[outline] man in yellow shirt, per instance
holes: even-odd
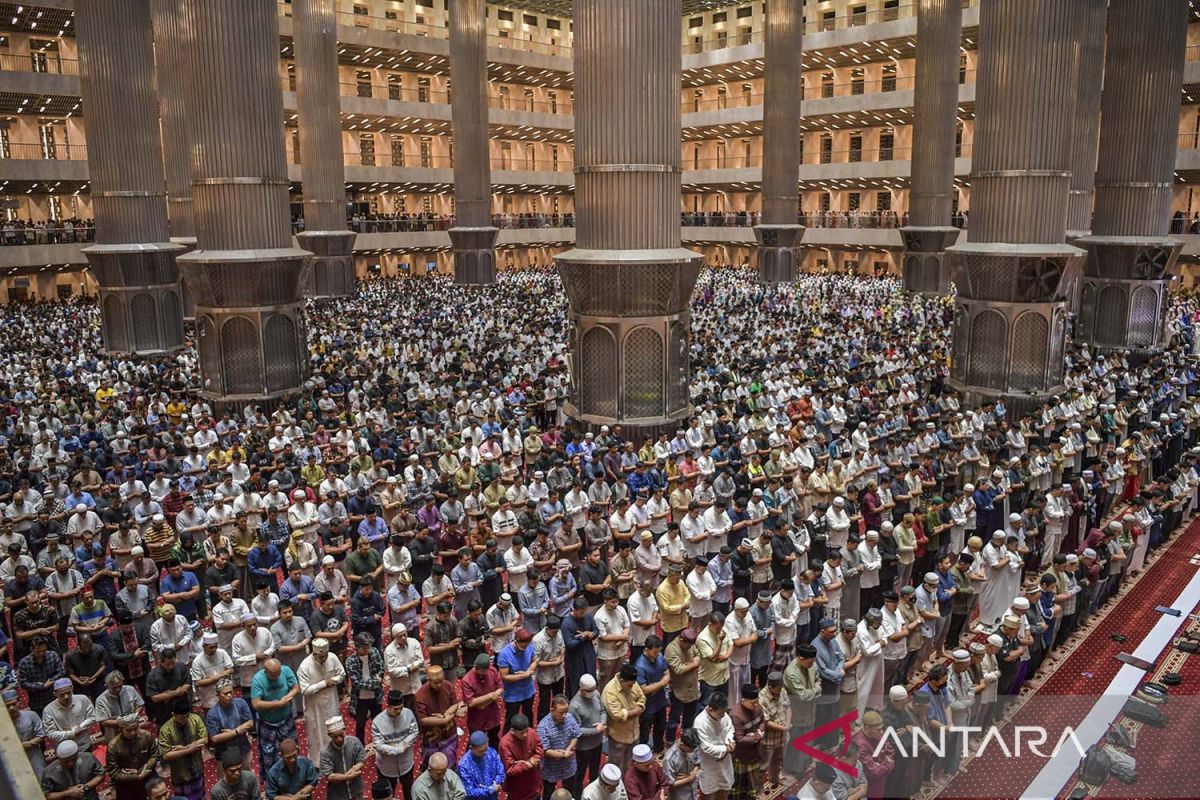
[[[729,661],[733,648],[733,641],[724,631],[725,615],[716,610],[709,616],[709,621],[697,638],[696,649],[700,659],[700,707],[706,706],[709,697],[716,692],[725,692],[729,681]]]
[[[621,768],[623,774],[628,770],[632,762],[632,748],[638,744],[640,715],[645,711],[646,701],[644,691],[637,681],[637,667],[625,662],[617,675],[608,682],[602,692],[601,699],[607,716],[608,736],[608,763],[614,763]]]
[[[664,643],[667,645],[687,627],[688,623],[687,611],[690,600],[690,593],[682,579],[682,564],[671,564],[668,569],[667,580],[661,583],[656,591],[656,598],[658,603]]]

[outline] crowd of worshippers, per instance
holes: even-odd
[[[374,282],[309,318],[314,380],[279,407],[216,414],[195,391],[193,351],[157,360],[117,360],[99,355],[95,309],[80,301],[0,309],[11,357],[0,370],[3,636],[0,688],[29,760],[49,800],[94,800],[107,779],[119,800],[177,797],[302,799],[320,785],[331,800],[372,796],[424,800],[697,800],[749,800],[802,782],[801,797],[905,797],[959,766],[956,747],[941,758],[877,747],[884,727],[937,729],[1002,719],[1006,704],[1187,518],[1197,500],[1200,406],[1190,353],[1192,306],[1181,298],[1171,310],[1171,348],[1137,364],[1076,349],[1068,355],[1064,394],[1020,416],[994,401],[968,409],[946,385],[949,302],[903,295],[894,281],[814,277],[774,290],[730,270],[703,275],[692,305],[692,416],[671,434],[631,439],[617,426],[587,430],[563,417],[565,302],[553,274],[519,273],[480,293],[437,279]],[[853,709],[860,715],[849,742],[861,778],[814,765],[790,740]],[[215,784],[205,786],[207,758],[222,767]],[[820,744],[842,752],[836,732]]]

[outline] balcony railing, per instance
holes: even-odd
[[[842,14],[805,20],[804,34],[812,34],[907,18],[915,15],[915,4],[910,3],[887,7],[854,11]],[[729,30],[711,33],[702,37],[686,36],[683,48],[685,54],[693,54],[747,45],[763,41],[763,30],[744,27],[735,27]],[[964,2],[964,8],[979,1]]]
[[[410,20],[400,19],[404,11],[386,12],[381,16],[364,7],[360,10],[367,13],[338,11],[337,25],[373,29],[387,32],[446,39],[449,33],[445,26]],[[487,44],[491,46],[555,56],[569,57],[571,53],[570,44],[560,43],[559,39],[570,40],[569,31],[561,31],[561,38],[547,33],[531,34],[517,30],[487,34]],[[280,2],[279,7],[281,16],[292,17],[291,6]]]
[[[79,64],[77,60],[62,58],[52,52],[35,51],[28,54],[0,54],[0,70],[68,75],[79,76]]]
[[[358,233],[394,233],[444,231],[453,227],[456,219],[453,215],[413,215],[399,214],[370,217],[354,217],[347,221],[351,229]],[[574,228],[574,214],[553,214],[523,213],[493,215],[490,222],[495,228],[506,229]],[[293,222],[293,231],[303,230],[303,219]]]
[[[427,87],[414,87],[386,81],[373,80],[369,81],[339,82],[339,96],[344,97],[354,97],[418,103],[449,104],[452,98],[449,91]],[[517,97],[500,94],[489,94],[488,99],[489,108],[506,110],[569,115],[574,111],[571,102],[565,99],[541,100],[523,96]],[[285,76],[281,80],[284,91],[296,92],[295,76]]]
[[[379,150],[348,151],[343,154],[344,166],[390,167],[420,169],[445,169],[453,167],[453,159],[447,156],[435,155],[424,155],[419,152],[406,151],[402,152],[389,150],[386,139]],[[572,173],[574,168],[573,161],[562,159],[504,157],[492,156],[490,163],[492,171],[535,171]],[[288,164],[301,164],[298,151],[289,148],[286,152]]]
[[[12,222],[0,223],[0,243],[8,246],[84,243],[94,242],[95,227],[87,223],[73,224],[62,222],[36,223]]]
[[[77,145],[57,143],[34,143],[0,142],[0,159],[25,160],[87,160],[87,151],[85,145]]]

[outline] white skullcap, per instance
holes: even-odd
[[[966,492],[972,492],[976,489],[973,484],[968,483],[964,485],[963,490]]]
[[[335,558],[330,555],[325,555],[322,559],[322,565],[332,564],[336,563]]]
[[[131,556],[135,557],[144,555],[144,549],[140,546],[135,546],[131,548]]]
[[[588,689],[594,689],[596,686],[596,680],[591,674],[583,674],[580,678],[579,684],[581,688]]]
[[[314,638],[311,643],[311,647],[313,651],[325,651],[329,650],[330,644],[329,640],[321,638]]]
[[[74,510],[78,513],[83,513],[87,511],[87,507],[86,504],[80,503],[75,505]]]
[[[1022,596],[1014,599],[1011,607],[1024,611],[1030,609],[1030,603],[1028,599]]]
[[[833,501],[834,506],[842,506],[846,503],[844,497],[838,496]]]
[[[59,758],[67,758],[76,755],[79,750],[77,743],[72,739],[65,739],[57,745],[55,752]]]
[[[407,627],[402,623],[397,623],[391,626],[391,634],[394,639],[407,634]]]
[[[165,518],[163,514],[160,513],[153,515],[152,520],[155,523],[161,523],[165,521]]]
[[[908,698],[908,693],[905,687],[901,685],[894,685],[889,690],[889,699],[895,701],[900,701]]]
[[[606,783],[613,785],[619,785],[622,775],[620,768],[615,763],[606,763],[601,770],[601,779]]]
[[[964,649],[957,649],[952,652],[951,656],[954,661],[959,662],[969,662],[971,657],[969,651]]]
[[[345,729],[345,721],[340,715],[335,717],[332,717],[326,720],[325,724],[327,731],[332,732],[340,731]]]
[[[1004,638],[998,634],[994,633],[988,636],[987,642],[992,645],[996,647],[1003,647],[1005,643]]]
[[[1021,521],[1021,515],[1017,513],[1010,513],[1008,518],[1010,522],[1017,522]]]

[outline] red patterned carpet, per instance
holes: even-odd
[[[1048,676],[1039,688],[1023,687],[1021,704],[1008,725],[1032,724],[1052,701],[1056,721],[1064,725],[1077,725],[1094,705],[1095,696],[1103,693],[1123,664],[1115,659],[1117,652],[1133,652],[1161,616],[1152,609],[1158,604],[1170,604],[1198,571],[1193,555],[1200,551],[1200,519],[1175,536],[1165,550],[1160,549],[1141,578],[1126,588],[1068,655],[1041,671]],[[1134,797],[1200,797],[1200,760],[1185,783],[1180,783],[1179,743],[1190,741],[1196,728],[1197,703],[1180,702],[1181,718],[1172,717],[1170,727],[1162,730],[1144,729],[1135,754],[1142,777],[1135,785],[1127,786],[1112,778],[1100,796],[1129,798]],[[983,798],[995,795],[998,774],[1013,791],[1007,797],[1018,797],[1046,763],[1036,758],[1019,759],[1006,757],[999,749],[991,748],[982,756],[971,760],[946,787],[926,794],[947,798]],[[1193,663],[1183,685],[1171,691],[1176,695],[1200,695],[1200,663]],[[1170,649],[1159,658],[1152,675],[1178,669],[1182,654]],[[1072,779],[1060,796],[1067,796],[1077,783]],[[1126,644],[1109,638],[1117,632],[1126,636]]]

